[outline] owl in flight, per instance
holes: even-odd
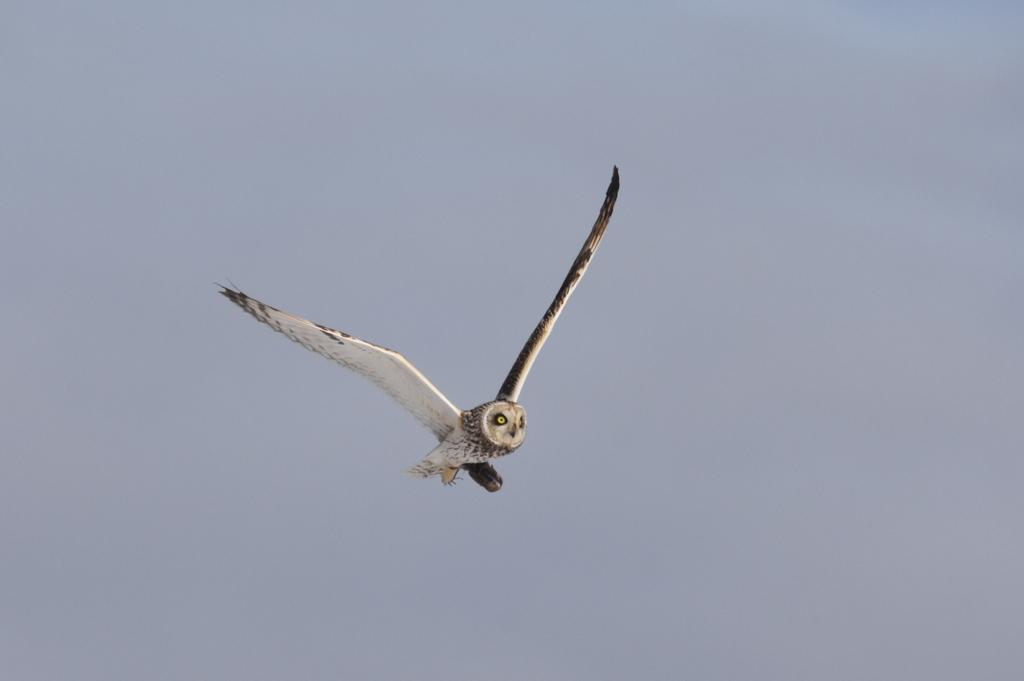
[[[613,211],[619,187],[618,169],[614,167],[613,175],[597,220],[554,300],[524,346],[494,400],[466,411],[457,408],[401,354],[283,312],[251,298],[240,291],[223,287],[222,294],[255,318],[308,349],[336,362],[373,382],[433,432],[440,442],[422,461],[404,472],[411,477],[426,478],[439,475],[445,484],[452,483],[460,469],[466,471],[473,480],[492,493],[502,488],[502,479],[488,460],[514,452],[523,442],[526,434],[526,412],[517,400],[528,373],[566,302],[583,275],[602,238]]]

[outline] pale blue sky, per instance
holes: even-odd
[[[1017,679],[1024,665],[1024,317],[1024,14],[1015,3],[583,3],[135,3],[12,3],[0,10],[0,349],[0,679],[206,679]],[[215,293],[226,281],[279,308],[401,351],[462,409],[490,400],[556,290],[595,218],[614,163],[623,173],[619,203],[602,247],[540,356],[520,397],[531,418],[525,446],[499,464],[505,488],[490,495],[468,481],[450,488],[400,475],[433,447],[433,436],[371,385],[268,331]]]

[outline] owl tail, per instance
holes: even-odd
[[[444,450],[446,443],[441,443],[422,460],[412,467],[404,471],[405,475],[416,478],[428,478],[439,474],[443,476],[443,481],[450,482],[454,477],[459,467],[452,467],[444,456]]]

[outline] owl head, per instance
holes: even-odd
[[[522,406],[516,403],[507,401],[496,401],[484,405],[479,417],[479,428],[486,439],[496,446],[509,451],[519,447],[525,439],[526,431],[526,413]]]

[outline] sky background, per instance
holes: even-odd
[[[1024,9],[1019,2],[450,2],[369,4],[331,2],[3,3],[0,13],[0,679],[723,679],[1020,679],[1024,666]],[[462,409],[492,399],[596,219],[614,163],[622,170],[619,202],[601,247],[524,385],[531,432],[522,449],[498,463],[505,488],[491,495],[467,480],[450,488],[400,475],[435,446],[433,436],[372,385],[271,332],[216,294],[229,281],[263,302],[402,352]]]

